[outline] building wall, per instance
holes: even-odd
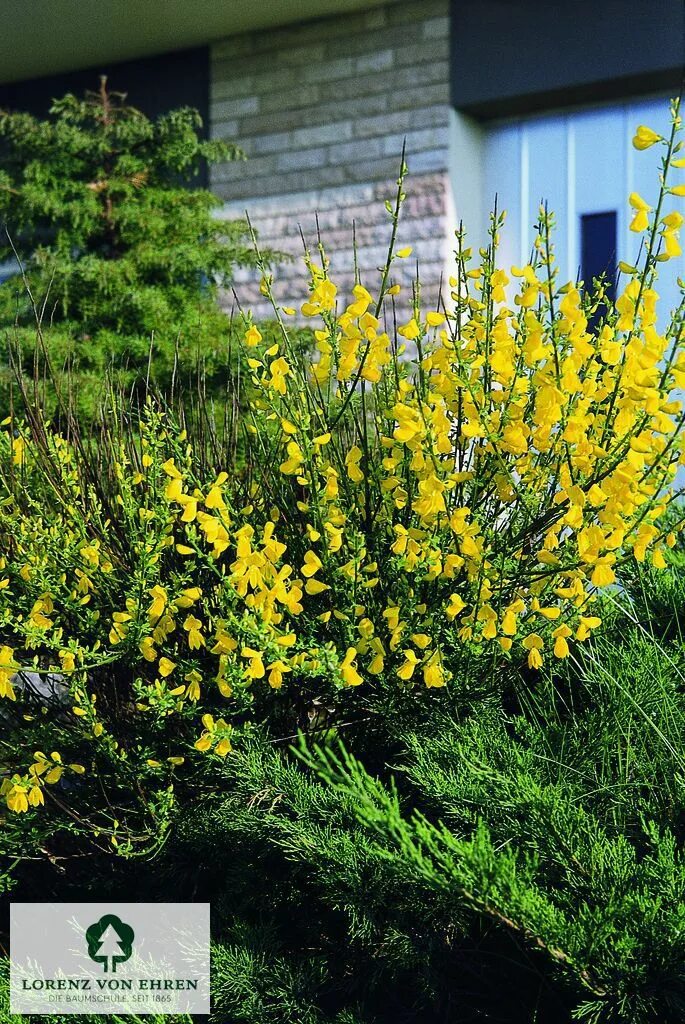
[[[316,246],[317,221],[331,260],[332,276],[349,290],[353,282],[353,223],[361,278],[372,288],[377,267],[384,262],[391,229],[384,201],[393,198],[404,140],[410,172],[399,243],[414,245],[413,257],[396,266],[408,282],[415,274],[418,259],[424,295],[434,303],[445,266],[453,217],[449,179],[449,0],[396,0],[384,7],[284,28],[245,34],[214,43],[211,48],[210,124],[212,137],[238,141],[249,159],[246,163],[218,165],[211,172],[211,188],[226,200],[225,217],[237,217],[247,211],[264,245],[296,255],[302,252],[300,226],[312,248]],[[303,267],[299,260],[279,266],[277,294],[288,305],[304,298]],[[242,274],[235,283],[239,300],[258,314],[268,313],[253,274]]]
[[[616,229],[613,259],[633,263],[638,259],[643,237],[628,230],[633,215],[628,203],[629,193],[638,192],[654,207],[658,195],[660,163],[664,151],[660,145],[638,153],[631,144],[637,125],[646,124],[667,138],[670,133],[669,99],[667,95],[637,98],[595,106],[515,119],[485,129],[482,189],[488,208],[497,194],[499,208],[507,210],[507,219],[500,236],[502,265],[525,264],[530,258],[540,204],[546,203],[555,216],[555,253],[561,281],[586,277],[583,266],[582,222],[585,215],[615,213]],[[667,313],[678,305],[679,297],[678,276],[685,277],[685,254],[660,264],[657,290],[661,297],[662,327]],[[667,195],[661,214],[682,210],[682,200]],[[672,172],[673,183],[679,181],[677,172]]]

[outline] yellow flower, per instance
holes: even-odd
[[[249,647],[243,647],[240,655],[244,658],[249,659],[249,663],[245,671],[246,676],[251,679],[262,679],[265,675],[265,669],[261,652],[259,652]]]
[[[12,649],[4,644],[0,649],[0,697],[15,701],[16,697],[12,684],[12,679],[19,666],[14,657],[14,653]]]
[[[185,609],[192,606],[195,602],[199,600],[202,595],[202,590],[198,587],[191,587],[183,590],[181,596],[174,601],[176,607]]]
[[[322,567],[322,562],[313,550],[308,550],[305,554],[304,559],[304,563],[301,569],[302,575],[309,578],[315,575]]]
[[[194,703],[198,701],[201,695],[200,684],[202,680],[202,676],[198,671],[193,669],[183,677],[188,684],[186,690],[186,694],[187,699]]]
[[[664,243],[664,254],[670,258],[675,258],[682,254],[682,249],[673,231],[665,231],[661,233]]]
[[[196,499],[185,495],[180,495],[178,500],[183,506],[183,512],[181,518],[183,522],[188,523],[193,522],[197,516],[198,503]]]
[[[609,557],[598,559],[596,563],[591,577],[591,581],[594,586],[600,587],[609,585],[615,582],[615,574],[611,566]]]
[[[645,211],[640,210],[635,215],[631,221],[629,227],[630,231],[638,233],[644,232],[649,226],[649,221],[647,213]]]
[[[277,689],[281,688],[284,674],[291,671],[290,666],[279,658],[268,666],[269,675],[267,680],[269,684],[273,689]]]
[[[353,483],[361,483],[364,479],[364,475],[360,469],[358,464],[362,457],[362,450],[356,445],[351,448],[346,457],[345,462],[348,476]]]
[[[29,804],[26,787],[16,784],[9,789],[6,798],[7,807],[15,813],[23,813],[28,812]]]
[[[538,634],[532,633],[523,640],[523,647],[529,651],[528,660],[528,666],[532,669],[539,669],[543,663],[543,659],[540,652],[544,649],[544,639]]]
[[[649,212],[652,208],[638,193],[632,192],[629,196],[629,204],[637,211]]]
[[[373,675],[379,675],[384,671],[385,659],[385,653],[383,645],[378,637],[373,637],[370,642],[370,649],[374,652],[374,656],[368,666],[367,671]]]
[[[65,650],[61,650],[59,654],[62,670],[65,672],[73,672],[75,669],[75,656],[73,652]]]
[[[169,458],[166,462],[162,464],[162,468],[169,477],[175,479],[182,479],[182,475],[176,466],[173,458]]]
[[[176,667],[176,664],[166,657],[162,657],[159,662],[158,669],[160,675],[165,678],[169,676],[173,672]]]
[[[421,333],[415,318],[412,318],[408,323],[398,328],[398,334],[407,339],[408,340],[415,340]]]
[[[567,658],[570,653],[567,638],[572,635],[571,629],[566,625],[561,625],[554,630],[552,634],[555,640],[553,651],[554,655],[559,659]]]
[[[634,232],[643,232],[648,228],[649,224],[648,214],[652,208],[642,198],[639,194],[632,192],[629,197],[629,203],[636,212],[630,224],[630,230]]]
[[[358,686],[364,681],[357,671],[354,662],[356,658],[357,652],[354,647],[348,647],[345,657],[340,666],[340,669],[343,680],[347,686]]]
[[[394,435],[395,440],[405,443],[410,442],[416,437],[424,432],[424,427],[419,412],[403,403],[398,403],[393,408],[392,413],[398,424],[394,431]]]
[[[42,789],[39,785],[35,785],[30,788],[28,795],[28,801],[30,805],[34,807],[44,805],[44,797]]]
[[[423,671],[425,685],[429,688],[437,688],[445,686],[444,670],[440,662],[438,653],[436,651],[424,666]]]
[[[202,622],[190,614],[183,623],[183,627],[188,633],[188,643],[191,650],[205,646],[205,641],[201,632]]]
[[[598,628],[601,624],[601,618],[594,616],[584,616],[580,615],[580,623],[576,632],[576,639],[583,641],[588,638],[592,629]]]
[[[501,627],[502,632],[507,636],[511,637],[516,635],[517,629],[517,621],[515,613],[509,607],[505,612],[502,618]]]
[[[645,125],[639,125],[632,140],[633,147],[638,150],[644,150],[650,147],[656,143],[662,140],[662,137]]]
[[[323,278],[316,287],[312,295],[312,299],[315,305],[324,310],[334,310],[337,291],[336,285],[327,278]]]
[[[286,475],[295,475],[299,473],[303,464],[304,460],[302,453],[296,442],[292,441],[286,447],[288,457],[280,466],[280,472]]]
[[[305,592],[310,596],[315,596],[331,588],[328,585],[318,580],[312,578],[308,580],[305,585]]]
[[[262,336],[257,326],[251,325],[244,335],[245,344],[249,347],[256,347],[262,340]]]
[[[166,590],[159,585],[155,585],[149,592],[153,599],[148,611],[149,621],[154,625],[162,615],[166,607],[168,598]]]
[[[12,440],[12,462],[16,465],[22,465],[25,458],[25,451],[26,445],[24,440],[22,437],[18,437]]]
[[[405,660],[403,664],[397,671],[397,675],[404,681],[408,681],[412,678],[415,668],[419,661],[416,655],[411,649],[408,649],[403,652],[404,654]]]
[[[452,594],[449,599],[449,602],[445,610],[445,614],[450,622],[466,607],[466,605],[462,598],[457,594]]]
[[[238,645],[236,640],[231,637],[223,628],[218,628],[216,635],[216,640],[215,644],[211,649],[211,653],[219,655],[226,655],[236,650]]]
[[[423,519],[431,521],[440,513],[447,511],[444,497],[445,485],[439,480],[435,474],[431,474],[418,482],[419,497],[412,505],[413,510]]]

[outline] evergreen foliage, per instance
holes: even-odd
[[[196,880],[224,894],[218,905],[228,947],[219,970],[217,1020],[256,1022],[275,1020],[327,1021],[364,1007],[364,1020],[421,1022],[490,1020],[539,1024],[575,1020],[632,1024],[681,1021],[685,1012],[683,761],[680,741],[685,727],[682,649],[649,636],[649,622],[631,626],[632,610],[616,613],[615,635],[594,643],[582,656],[529,689],[530,680],[511,680],[515,696],[479,701],[469,712],[437,705],[407,734],[399,714],[386,720],[385,735],[355,727],[344,738],[354,755],[328,741],[301,755],[304,771],[278,746],[262,744],[227,761],[232,797],[181,823],[180,832],[198,859]],[[272,999],[289,997],[287,1008],[256,999],[252,975],[263,977],[262,961],[273,971],[265,985]],[[245,880],[253,872],[266,881],[262,890]],[[240,1000],[243,989],[255,997],[249,1005]]]
[[[682,736],[685,731],[684,656],[677,633],[660,634],[665,608],[670,622],[683,622],[685,604],[677,595],[683,553],[677,548],[668,570],[655,574],[643,566],[621,593],[604,598],[605,633],[574,656],[533,677],[524,667],[501,678],[489,696],[476,696],[468,706],[458,694],[409,704],[400,694],[333,730],[316,724],[298,739],[283,738],[265,723],[225,760],[212,794],[184,805],[175,818],[168,842],[151,864],[137,861],[106,867],[99,854],[83,863],[62,859],[36,873],[26,836],[15,878],[25,898],[101,898],[125,886],[132,898],[210,899],[213,913],[213,1024],[436,1024],[496,1020],[512,1024],[676,1024],[685,1013],[685,888]],[[464,687],[475,694],[483,665],[465,663]],[[653,594],[654,616],[646,615],[642,601],[647,586]],[[15,1021],[0,1009],[1,1024]]]
[[[126,103],[125,95],[108,91],[104,77],[98,90],[81,99],[69,94],[55,101],[46,121],[24,113],[0,112],[0,260],[19,258],[22,268],[0,286],[0,323],[28,355],[45,345],[56,373],[69,366],[78,405],[91,409],[109,367],[127,384],[151,371],[160,384],[167,384],[175,370],[180,378],[201,364],[210,385],[224,375],[229,345],[229,321],[217,304],[217,287],[229,279],[235,267],[254,263],[247,224],[216,218],[220,200],[204,189],[186,187],[202,161],[214,162],[241,158],[237,147],[202,139],[200,114],[189,108],[175,110],[153,121]]]
[[[515,1024],[675,1024],[685,1013],[683,922],[685,888],[682,739],[685,728],[682,645],[658,636],[659,619],[634,619],[647,580],[680,621],[685,609],[672,595],[681,555],[675,552],[674,566],[653,581],[648,570],[603,610],[612,628],[575,657],[541,673],[534,685],[525,670],[501,680],[501,695],[479,698],[466,708],[458,697],[413,706],[410,725],[403,700],[336,730],[315,730],[292,746],[264,726],[226,760],[214,796],[184,807],[174,824],[170,841],[153,864],[120,865],[107,883],[91,862],[80,881],[72,864],[67,891],[60,873],[38,882],[42,896],[93,898],[124,883],[134,897],[211,899],[213,917],[213,1024],[435,1024],[495,1020]]]

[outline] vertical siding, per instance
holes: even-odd
[[[505,227],[501,235],[501,261],[504,266],[521,263],[523,258],[523,225],[527,218],[525,206],[522,202],[521,183],[525,175],[523,166],[522,135],[517,125],[500,128],[497,133],[488,133],[485,142],[484,206],[486,210],[492,210],[496,196],[498,208],[508,211]]]
[[[489,205],[496,191],[500,204],[509,212],[502,238],[502,263],[525,262],[529,257],[538,205],[545,200],[556,216],[556,256],[562,278],[575,278],[580,268],[580,217],[585,214],[616,210],[618,260],[636,261],[641,237],[629,231],[631,216],[627,195],[636,190],[649,202],[655,202],[659,186],[659,164],[664,149],[658,145],[640,153],[631,146],[636,126],[645,123],[665,136],[669,131],[669,108],[666,96],[609,105],[601,108],[521,119],[491,128],[486,134],[484,187]],[[662,264],[658,286],[664,310],[673,308],[679,299],[678,276],[685,277],[685,256]],[[663,213],[677,208],[684,212],[682,199],[667,197]]]
[[[557,262],[562,277],[569,277],[566,241],[568,237],[569,220],[568,199],[568,125],[566,117],[548,117],[525,122],[522,129],[526,138],[529,166],[528,197],[528,218],[530,234],[525,252],[529,251],[534,235],[534,225],[540,206],[547,204],[550,210],[554,212],[558,229],[554,243]]]

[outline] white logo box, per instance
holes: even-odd
[[[182,1013],[208,1014],[210,1010],[210,905],[206,903],[12,903],[10,907],[10,1011],[15,1014],[101,1014],[125,1013],[141,1015]]]

